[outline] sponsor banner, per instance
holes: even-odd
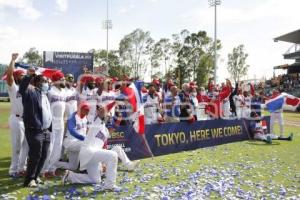
[[[133,160],[152,156],[147,147],[147,142],[154,156],[169,154],[178,152],[219,145],[228,143],[241,141],[250,139],[251,135],[249,127],[250,120],[231,120],[217,119],[213,120],[198,121],[190,124],[186,122],[161,124],[146,125],[145,134],[145,138],[141,135],[137,134],[132,127],[127,126],[119,128],[111,137],[108,142],[109,145],[121,145],[129,157],[129,158]],[[264,120],[267,121],[268,129],[269,131],[269,125],[270,117],[265,117]],[[146,138],[147,141],[143,140]]]
[[[69,52],[62,52],[44,51],[43,54],[43,62],[45,68],[59,69],[60,70],[65,74],[70,73],[74,75],[75,81],[83,73],[88,71],[92,72],[93,70],[93,53],[89,53]]]

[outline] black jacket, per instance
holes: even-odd
[[[40,89],[30,86],[29,85],[32,78],[31,76],[25,76],[21,82],[19,88],[19,92],[22,96],[22,102],[24,111],[23,112],[23,119],[25,127],[26,128],[41,130],[42,130],[43,123],[42,106],[42,94]]]

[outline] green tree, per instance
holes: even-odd
[[[22,62],[29,63],[27,64],[38,66],[42,66],[42,56],[39,52],[35,47],[30,48],[27,52],[26,51],[22,58],[21,61]]]
[[[234,48],[233,49],[232,53],[229,53],[228,56],[227,69],[230,74],[231,74],[231,78],[236,82],[240,81],[242,77],[246,75],[248,71],[249,67],[250,66],[246,64],[246,60],[248,56],[244,49],[244,45],[240,45]]]
[[[109,51],[108,56],[108,64],[109,68],[108,71],[108,75],[111,77],[116,77],[120,78],[125,75],[129,75],[130,73],[129,68],[123,67],[121,66],[119,57],[117,51]],[[105,50],[97,50],[95,51],[94,52],[94,65],[97,69],[97,67],[106,66],[107,64],[107,51]]]
[[[168,72],[168,62],[171,58],[172,50],[172,45],[169,39],[165,38],[161,38],[158,42],[155,43],[154,48],[154,53],[156,56],[158,62],[164,66],[164,71],[163,69],[165,76]]]
[[[176,41],[173,46],[180,48],[177,55],[177,66],[174,72],[175,76],[179,78],[179,82],[180,86],[183,82],[192,81],[190,80],[197,81],[198,85],[202,85],[206,83],[210,75],[212,74],[214,49],[213,40],[209,37],[205,31],[200,31],[196,33],[189,33],[186,31],[184,31],[185,37],[182,43],[178,42],[178,35]],[[217,41],[217,50],[221,49],[221,45],[220,41]]]
[[[148,62],[149,59],[150,49],[153,44],[154,40],[151,38],[150,33],[149,31],[144,31],[141,29],[136,29],[131,33],[127,35],[125,35],[123,39],[120,41],[119,46],[119,53],[122,66],[132,68],[135,77],[136,77],[140,74],[145,74],[146,66]]]

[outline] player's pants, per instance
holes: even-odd
[[[82,174],[78,173],[70,172],[67,180],[71,182],[72,183],[80,183],[91,184],[100,183],[101,179],[101,170],[102,166],[101,163],[107,164],[106,165],[106,173],[105,171],[106,177],[104,183],[104,187],[107,188],[111,188],[115,185],[116,181],[117,171],[118,156],[117,153],[111,150],[99,149],[99,151],[94,152],[94,154],[87,166],[87,174]]]
[[[15,115],[11,114],[9,120],[9,125],[11,132],[11,146],[12,148],[11,163],[9,171],[9,174],[11,174],[25,170],[27,155],[28,157],[28,145],[27,140],[26,140],[24,131],[25,131],[23,120]]]
[[[59,160],[61,156],[62,148],[64,133],[64,128],[56,129],[54,128],[56,127],[52,127],[52,131],[50,135],[50,145],[47,159],[44,167],[43,172],[55,172],[56,168],[56,164]]]
[[[269,137],[270,135],[271,139],[278,139],[278,136],[273,134],[264,134],[258,133],[254,135],[254,139],[259,140],[266,140],[268,135]]]
[[[125,166],[129,164],[131,162],[124,151],[122,147],[118,146],[114,146],[111,150],[117,153],[118,157],[122,162]]]
[[[83,143],[84,142],[76,139],[70,139],[66,138],[63,143],[68,156],[68,162],[57,162],[56,165],[57,168],[61,168],[66,169],[75,170],[78,168],[79,162],[79,155],[80,149]]]
[[[236,107],[236,117],[239,119],[241,119],[242,115],[242,108],[240,107]]]
[[[283,113],[281,112],[274,112],[270,114],[270,132],[271,134],[275,134],[274,131],[274,125],[276,120],[277,120],[280,128],[280,136],[283,136],[283,128],[284,124],[283,117]]]
[[[250,118],[251,109],[245,107],[243,108],[242,109],[242,118],[248,119],[249,118]]]
[[[230,110],[230,102],[229,101],[225,101],[223,104],[223,106],[224,118],[229,118],[231,113]]]

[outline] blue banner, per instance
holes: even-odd
[[[109,145],[121,145],[131,160],[150,157],[152,152],[154,156],[156,156],[185,151],[212,146],[251,139],[251,135],[249,127],[250,120],[232,120],[217,119],[213,120],[198,121],[193,123],[186,122],[148,125],[147,125],[144,137],[135,133],[133,128],[129,126],[120,127],[115,133],[114,132],[108,142]],[[268,125],[268,131],[270,118],[265,116],[264,120],[266,120]]]
[[[44,51],[43,54],[43,61],[44,67],[48,68],[57,69],[61,70],[64,74],[70,73],[74,75],[75,81],[82,74],[87,71],[93,71],[93,53],[89,53],[67,52],[60,52]]]

